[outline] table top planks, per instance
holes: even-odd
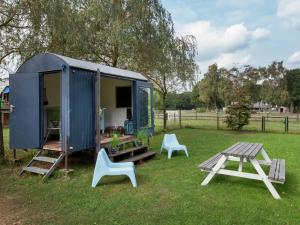
[[[260,151],[262,149],[263,145],[259,143],[237,142],[239,143],[237,143],[228,148],[223,151],[222,152],[223,155],[230,156],[240,157],[244,158],[248,158],[252,159],[255,158]]]

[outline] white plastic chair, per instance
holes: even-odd
[[[164,137],[160,152],[160,154],[162,153],[163,149],[167,150],[168,154],[168,159],[170,159],[172,155],[173,151],[185,151],[186,156],[189,157],[187,149],[188,148],[184,145],[179,144],[179,143],[175,134],[165,134]]]
[[[137,184],[135,174],[135,167],[133,162],[115,163],[111,162],[107,155],[105,150],[103,149],[102,148],[98,154],[92,182],[92,187],[96,187],[96,186],[102,177],[106,175],[112,176],[117,175],[125,175],[129,177],[133,186],[133,187],[137,187]]]

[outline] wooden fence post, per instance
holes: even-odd
[[[68,171],[68,155],[69,141],[69,136],[65,136],[64,141],[64,147],[65,161],[65,171]]]
[[[289,122],[288,117],[285,117],[285,133],[288,133],[289,126]]]
[[[181,109],[179,109],[179,127],[181,128],[182,127],[181,122],[181,118],[182,120],[181,115]]]
[[[265,116],[262,116],[262,125],[261,126],[262,132],[265,132]]]
[[[217,118],[217,129],[219,129],[219,117],[218,108],[217,110],[217,114],[216,112]]]

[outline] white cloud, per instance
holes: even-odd
[[[289,24],[296,28],[300,29],[300,0],[279,0],[277,11],[277,16],[285,21]]]
[[[289,62],[293,64],[300,64],[300,51],[296,51],[298,52],[293,53],[288,59]]]
[[[210,21],[199,21],[187,24],[179,28],[179,34],[182,35],[190,34],[196,37],[198,45],[199,58],[203,59],[207,59],[212,58],[219,54],[223,52],[231,52],[246,47],[248,43],[249,36],[247,28],[242,23],[233,25],[225,29],[220,29],[216,28],[211,25]]]
[[[204,74],[207,70],[209,65],[211,65],[215,63],[220,67],[224,67],[229,69],[233,67],[238,67],[252,63],[252,59],[250,54],[248,54],[244,51],[240,51],[242,52],[230,53],[224,53],[215,58],[203,61],[199,60],[197,62],[199,65],[201,73]]]
[[[234,24],[228,27],[213,27],[210,21],[198,21],[180,26],[177,33],[179,35],[187,35],[189,34],[195,36],[197,41],[197,45],[198,55],[197,60],[201,70],[204,73],[207,69],[208,65],[215,63],[222,67],[230,68],[236,66],[241,66],[250,63],[251,55],[246,52],[247,47],[252,43],[259,40],[263,39],[269,36],[270,31],[263,27],[259,27],[252,31],[247,28],[244,23]]]
[[[236,66],[238,67],[239,66],[248,64],[250,62],[251,56],[247,54],[248,55],[246,55],[239,53],[225,53],[223,54],[222,54],[215,60],[218,65],[218,66],[223,67],[230,68]]]
[[[242,23],[234,24],[230,26],[225,28],[213,27],[210,21],[204,21],[200,20],[195,22],[179,26],[178,35],[185,35],[189,34],[195,36],[197,40],[197,44],[199,57],[199,60],[209,60],[218,57],[222,54],[229,53],[233,53],[240,50],[245,49],[250,44],[252,40],[256,40],[264,38],[268,36],[270,32],[264,28],[258,28],[253,31],[248,30],[246,26]]]
[[[260,40],[258,39],[263,39],[269,36],[270,32],[270,31],[265,28],[258,28],[254,30],[252,34],[253,39]]]

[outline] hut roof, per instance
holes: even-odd
[[[121,77],[125,78],[143,80],[147,81],[147,78],[140,73],[122,69],[117,68],[104,65],[83,60],[80,60],[60,55],[52,53],[42,53],[32,57],[22,64],[19,68],[17,72],[39,72],[49,71],[61,68],[62,64],[66,64],[70,67],[93,71],[97,71],[99,69],[101,73],[109,75]],[[44,63],[46,65],[40,65]],[[35,71],[34,70],[35,67]]]

